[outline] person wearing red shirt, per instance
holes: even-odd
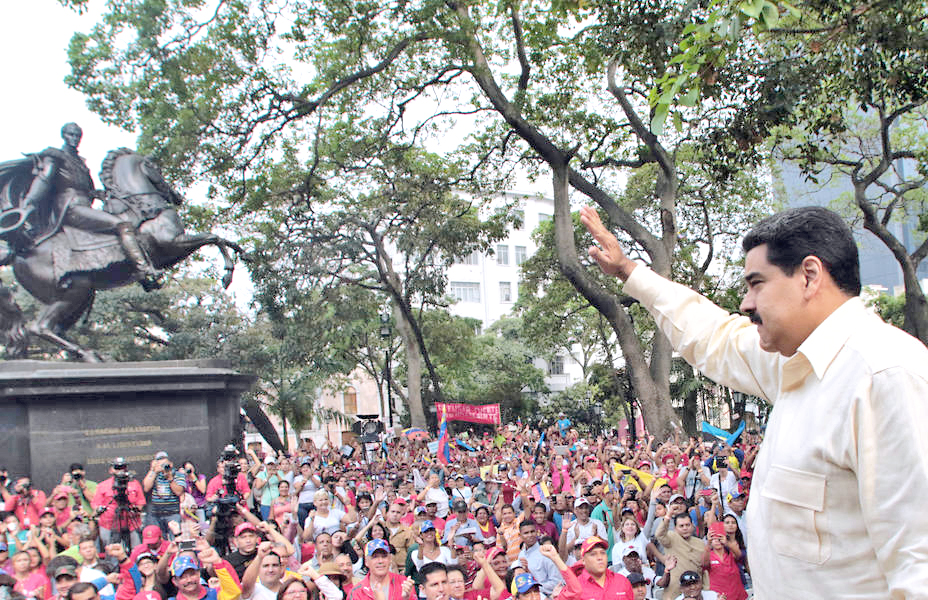
[[[572,569],[567,567],[554,546],[548,543],[541,547],[541,553],[554,562],[564,578],[566,584],[558,596],[558,600],[616,600],[624,599],[632,600],[635,594],[630,583],[626,577],[608,569],[608,542],[601,538],[593,536],[584,540],[581,546],[581,561]]]
[[[390,572],[391,557],[388,543],[382,539],[374,539],[365,546],[365,561],[369,571],[365,578],[354,586],[348,596],[347,600],[373,600],[377,599],[388,600],[415,600],[414,584],[412,579]]]
[[[104,546],[110,544],[114,528],[118,534],[120,526],[126,526],[130,533],[130,540],[133,547],[141,543],[141,537],[138,532],[141,527],[141,520],[138,513],[146,504],[145,496],[139,481],[135,479],[129,479],[126,492],[130,507],[129,515],[123,524],[116,524],[116,516],[117,504],[115,500],[115,475],[128,476],[128,466],[124,458],[120,457],[114,460],[110,469],[111,477],[98,484],[91,505],[96,510],[104,509],[98,520],[100,539]]]
[[[10,494],[5,485],[0,487],[0,492],[4,499],[4,510],[15,514],[25,530],[33,526],[38,525],[40,515],[47,502],[46,494],[40,490],[33,490],[31,481],[27,476],[17,480],[14,486],[14,494]]]
[[[139,556],[144,553],[148,553],[154,555],[157,560],[167,552],[169,542],[163,538],[161,529],[156,525],[148,525],[142,531],[142,544],[134,547],[131,552],[129,559],[132,564],[135,564]]]
[[[207,502],[214,502],[220,497],[230,493],[224,488],[223,478],[225,470],[224,462],[220,459],[217,463],[218,474],[210,479],[207,485],[205,496]],[[240,471],[237,476],[235,482],[236,493],[242,498],[247,498],[251,491],[247,481],[247,477],[245,473]]]

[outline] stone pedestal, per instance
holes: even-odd
[[[60,482],[62,474],[75,462],[85,465],[88,480],[100,481],[108,477],[109,465],[114,457],[123,456],[140,478],[146,473],[155,453],[166,450],[176,466],[190,459],[203,474],[215,473],[217,459],[223,446],[238,441],[240,397],[254,384],[255,377],[237,373],[223,360],[164,361],[90,364],[22,360],[0,362],[0,465],[9,469],[11,477],[30,474],[36,487],[48,491]]]

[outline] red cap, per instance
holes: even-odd
[[[596,536],[593,536],[588,538],[582,543],[581,548],[581,556],[585,556],[589,551],[596,547],[601,547],[604,549],[608,550],[608,542]]]
[[[149,544],[157,542],[161,540],[162,534],[160,529],[157,525],[149,525],[144,528],[142,532],[142,539],[143,543]]]
[[[669,460],[671,460],[675,459],[674,455],[670,454],[666,454],[662,459],[662,463],[666,464]]]
[[[162,599],[159,593],[155,591],[143,591],[136,594],[133,598],[133,600],[162,600]]]
[[[236,527],[234,531],[234,536],[239,536],[244,532],[249,530],[253,532],[257,533],[257,529],[252,523],[248,522],[243,522]]]
[[[486,556],[487,560],[492,560],[496,556],[503,552],[502,548],[498,547],[499,546],[495,546],[486,551]]]

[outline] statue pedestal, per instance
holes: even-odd
[[[25,360],[0,362],[0,458],[12,478],[30,474],[36,488],[48,491],[58,484],[71,463],[83,463],[89,480],[100,481],[109,476],[109,465],[114,458],[122,455],[139,477],[146,473],[155,453],[166,450],[177,467],[185,460],[192,460],[200,473],[212,474],[222,447],[240,440],[239,413],[241,395],[254,384],[255,377],[236,373],[225,360],[162,361],[90,364]]]

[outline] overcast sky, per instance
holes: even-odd
[[[0,69],[3,88],[0,97],[0,116],[2,132],[0,136],[0,161],[19,158],[23,152],[34,152],[49,146],[61,146],[60,129],[65,122],[76,121],[85,132],[80,150],[96,180],[100,164],[107,151],[123,146],[134,147],[136,135],[105,124],[86,108],[83,95],[67,87],[62,80],[69,71],[66,52],[69,40],[76,31],[89,31],[95,22],[95,18],[104,2],[92,0],[90,13],[80,15],[63,7],[55,0],[39,0],[15,1],[5,0],[0,11]]]

